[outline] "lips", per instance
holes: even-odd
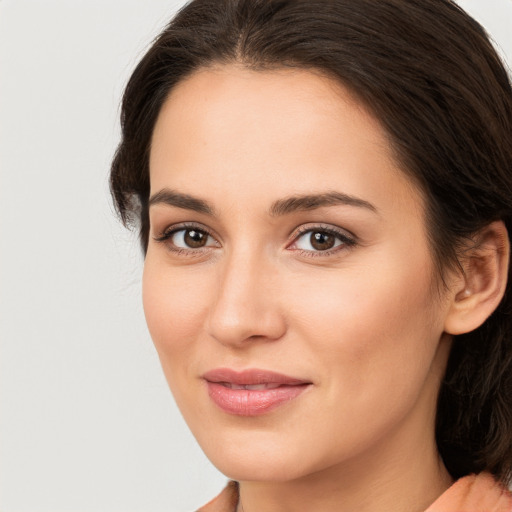
[[[274,389],[281,386],[280,384],[270,384],[272,383],[264,384],[242,385],[237,384],[228,382],[219,382],[219,384],[221,384],[231,389],[236,389],[257,390],[270,389]]]
[[[240,416],[254,416],[267,413],[299,396],[310,386],[311,382],[277,373],[258,369],[252,369],[239,372],[225,368],[208,371],[203,376],[207,384],[209,396],[218,407],[227,413]]]

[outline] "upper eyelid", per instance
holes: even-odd
[[[338,235],[355,241],[357,240],[357,236],[348,230],[335,225],[330,224],[318,223],[306,223],[298,226],[291,232],[289,236],[295,238],[306,233],[318,231],[319,232],[324,231]]]
[[[162,230],[161,230],[159,234],[152,236],[156,239],[159,239],[163,237],[168,236],[179,231],[183,230],[192,229],[196,229],[204,232],[210,236],[218,240],[219,238],[215,232],[208,227],[203,224],[195,222],[189,221],[191,222],[182,222],[169,225]]]

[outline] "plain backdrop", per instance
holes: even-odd
[[[195,509],[219,492],[226,480],[204,457],[186,427],[170,395],[145,326],[140,297],[142,260],[135,234],[125,231],[114,217],[107,185],[109,164],[119,137],[118,118],[121,92],[132,69],[152,39],[183,2],[158,0],[0,0],[0,423],[0,512],[182,512]],[[475,15],[493,36],[510,65],[512,61],[512,0],[460,0],[461,5]]]

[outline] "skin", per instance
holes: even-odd
[[[452,483],[437,453],[434,437],[435,401],[451,344],[444,327],[453,314],[453,299],[464,287],[459,278],[450,280],[450,293],[439,294],[425,226],[423,195],[398,167],[381,124],[346,90],[329,79],[305,70],[252,71],[233,65],[201,70],[176,86],[163,106],[154,130],[150,158],[151,196],[167,189],[208,202],[213,212],[195,211],[189,203],[176,206],[156,201],[150,207],[150,238],[143,275],[143,299],[147,322],[171,390],[184,417],[208,458],[226,475],[239,481],[244,511],[422,511]],[[233,416],[221,410],[210,400],[202,374],[219,366],[236,369],[263,368],[312,382],[304,394],[264,415],[255,417]],[[278,214],[271,211],[272,205],[291,196],[340,192],[373,205],[335,204]],[[316,250],[300,229],[333,230],[351,238],[352,244],[339,239],[331,251]],[[188,248],[180,231],[165,241],[154,240],[173,229],[183,229],[183,222],[209,234],[205,247]]]

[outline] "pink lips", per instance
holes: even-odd
[[[207,372],[203,376],[207,383],[209,395],[215,404],[227,413],[243,416],[254,416],[264,414],[297,397],[308,388],[311,382],[306,381],[269,371],[257,369],[252,369],[239,372],[226,368],[219,368]]]

